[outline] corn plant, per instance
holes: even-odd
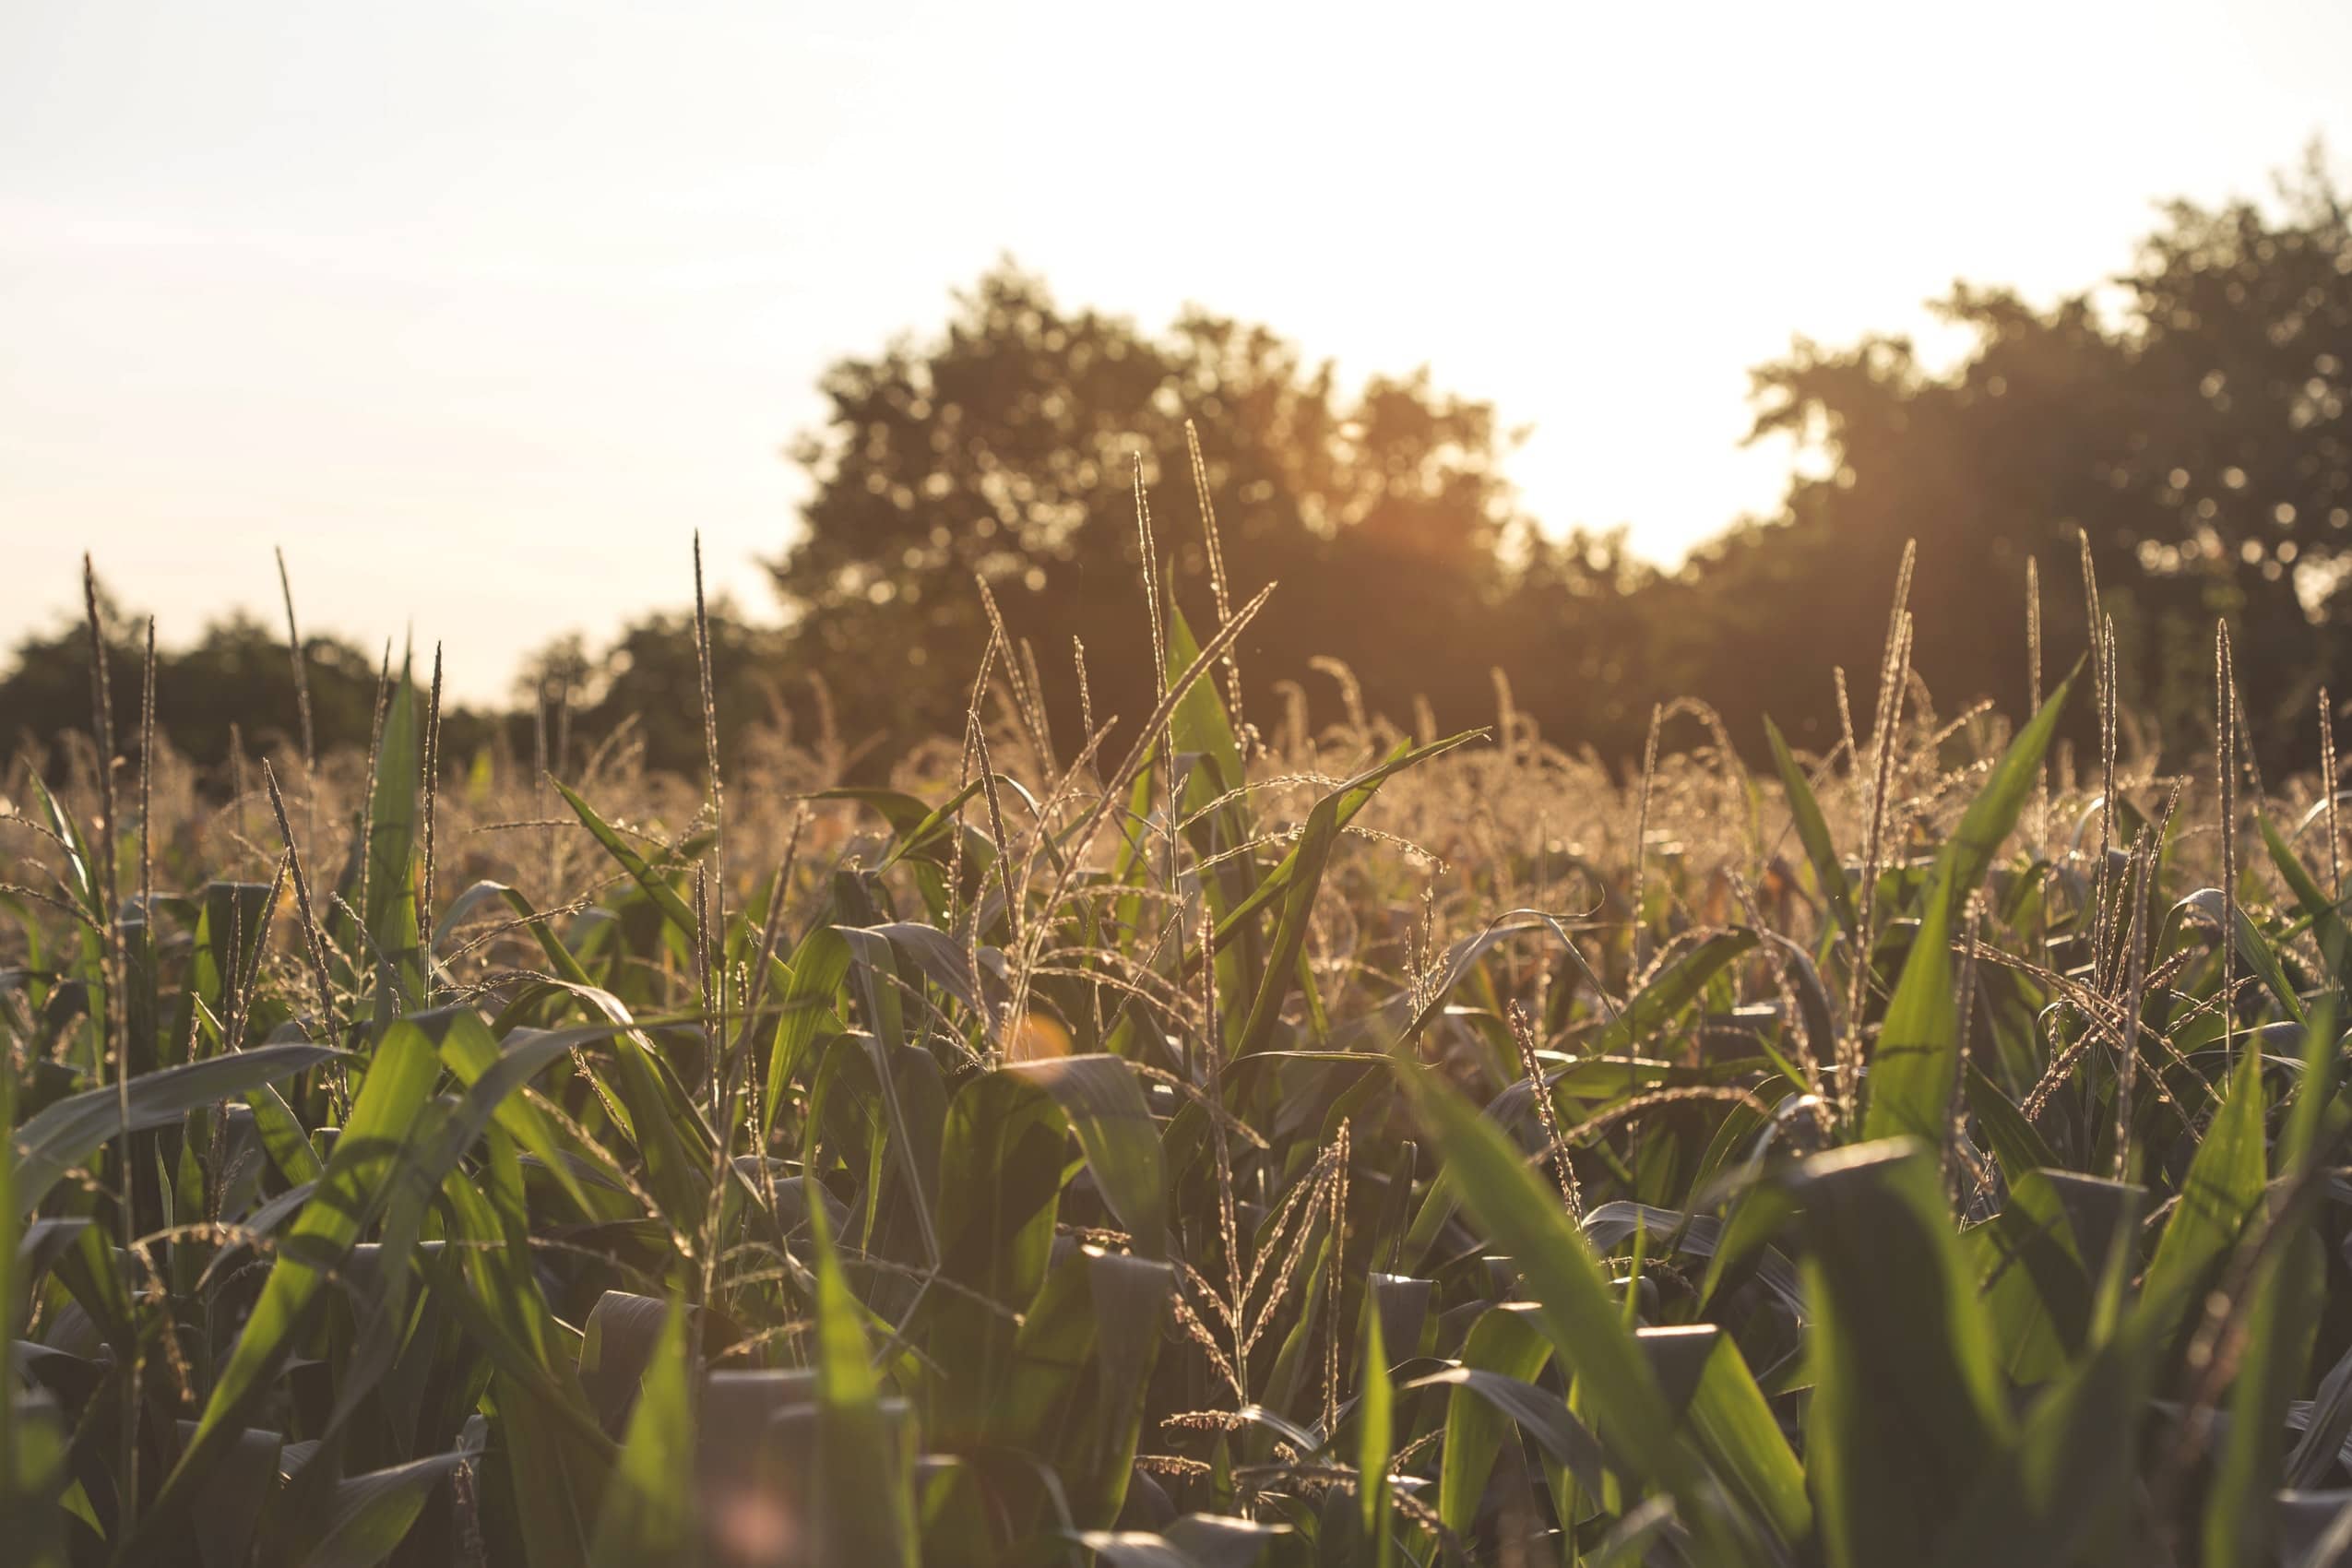
[[[695,814],[676,832],[631,826],[559,758],[525,830],[578,846],[569,886],[526,897],[527,863],[457,886],[433,681],[387,666],[377,742],[343,797],[307,755],[271,765],[251,800],[243,876],[158,853],[149,704],[137,802],[113,756],[115,693],[94,694],[95,766],[71,790],[25,767],[10,833],[0,1315],[12,1353],[0,1437],[10,1560],[32,1563],[993,1564],[2039,1564],[2352,1562],[2352,1302],[2345,1270],[2346,941],[2332,769],[2303,813],[2245,777],[2224,640],[2213,774],[2183,782],[2121,753],[2108,657],[2087,662],[2101,755],[2085,779],[2052,746],[2079,673],[2009,732],[1982,710],[1941,726],[1915,704],[1899,598],[1870,732],[1809,760],[1752,715],[1766,769],[1743,767],[1711,714],[1714,821],[1671,787],[1672,754],[1564,803],[1522,731],[1386,742],[1360,718],[1310,754],[1276,754],[1236,718],[1239,640],[1269,600],[1227,601],[1200,638],[1157,576],[1146,585],[1158,704],[1056,754],[1029,660],[998,624],[967,731],[909,788],[721,778],[715,724]],[[1402,794],[1420,823],[1583,810],[1633,835],[1568,846],[1521,822],[1456,869],[1446,934],[1382,814]],[[790,824],[776,863],[754,867],[742,846],[757,822]]]

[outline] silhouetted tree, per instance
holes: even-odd
[[[176,750],[201,768],[219,769],[228,758],[234,724],[249,754],[300,746],[300,716],[291,660],[282,634],[241,612],[208,625],[193,647],[159,647],[156,678],[158,722]],[[0,735],[10,748],[29,744],[53,752],[68,735],[90,733],[92,702],[87,626],[76,619],[19,640],[9,672],[0,680]],[[305,638],[306,670],[316,743],[322,753],[368,744],[381,669],[380,659],[330,636]],[[101,591],[100,620],[105,630],[118,754],[137,760],[144,669],[145,617],[125,612]],[[481,720],[452,709],[445,714],[445,739],[457,755],[487,732]]]
[[[1866,704],[1903,541],[1918,539],[1917,667],[1947,700],[1990,694],[2013,707],[2025,696],[2025,561],[2039,557],[2052,681],[2087,643],[2076,557],[2085,532],[2119,635],[2125,696],[2156,716],[2177,751],[2201,744],[2210,701],[2212,621],[2233,619],[2241,681],[2263,750],[2282,759],[2310,744],[2312,689],[2330,678],[2341,689],[2346,565],[2352,539],[2352,241],[2343,204],[2314,163],[2272,210],[2246,202],[2211,210],[2179,203],[2114,284],[2036,310],[2010,291],[1957,287],[1939,311],[1973,333],[1973,347],[1949,372],[1931,374],[1904,338],[1875,337],[1836,351],[1800,341],[1787,359],[1756,371],[1757,435],[1794,434],[1819,461],[1792,485],[1781,518],[1737,529],[1696,556],[1687,575],[1699,608],[1669,627],[1673,668],[1730,713],[1769,711],[1820,738],[1835,734],[1828,666],[1846,665]]]
[[[1233,605],[1270,580],[1279,591],[1240,645],[1248,713],[1270,719],[1274,682],[1306,679],[1318,654],[1348,662],[1370,705],[1402,721],[1424,696],[1446,728],[1492,718],[1494,666],[1550,741],[1636,754],[1653,702],[1686,691],[1710,699],[1753,746],[1764,711],[1818,750],[1839,732],[1831,667],[1848,671],[1857,710],[1868,709],[1897,558],[1918,540],[1916,664],[1948,712],[1981,695],[2014,709],[2026,695],[2025,562],[2040,561],[2049,683],[2088,644],[2077,544],[2086,535],[2120,643],[2124,695],[2182,760],[2207,743],[2213,619],[2231,617],[2250,719],[2267,760],[2306,760],[2315,686],[2352,695],[2352,225],[2316,154],[2273,204],[2172,205],[2123,276],[2040,308],[2005,290],[1959,285],[1936,307],[1970,345],[1942,369],[1895,335],[1831,349],[1805,341],[1754,373],[1755,438],[1790,436],[1808,456],[1776,517],[1741,522],[1671,573],[1633,561],[1621,536],[1537,532],[1502,472],[1513,439],[1490,406],[1436,390],[1425,372],[1348,387],[1270,330],[1190,309],[1163,332],[1056,304],[1039,280],[1003,265],[957,299],[943,330],[831,368],[825,422],[791,448],[814,482],[797,537],[771,565],[784,622],[764,629],[719,606],[711,619],[721,736],[789,714],[809,733],[823,681],[850,751],[957,733],[989,629],[976,577],[991,585],[1026,669],[1033,659],[1063,756],[1080,742],[1073,640],[1085,646],[1095,717],[1138,719],[1154,699],[1134,470],[1151,488],[1153,552],[1201,634],[1218,618],[1184,426],[1196,420]],[[648,615],[596,653],[575,636],[535,659],[523,697],[565,715],[559,772],[633,717],[655,766],[696,772],[704,754],[692,615]],[[160,719],[178,747],[208,765],[225,757],[232,719],[256,749],[292,734],[296,711],[288,658],[268,628],[240,616],[160,664]],[[0,689],[0,735],[43,743],[88,723],[85,634],[74,624],[25,638]],[[321,746],[365,744],[378,661],[355,647],[315,637],[307,653]],[[108,614],[114,686],[134,714],[139,667],[132,619]],[[445,754],[467,754],[473,719],[453,713]],[[508,729],[520,755],[533,743],[528,717]]]
[[[1071,639],[1085,643],[1096,715],[1139,718],[1153,698],[1132,466],[1140,461],[1151,494],[1157,551],[1173,566],[1187,615],[1206,633],[1215,620],[1183,423],[1197,420],[1234,600],[1273,579],[1281,587],[1241,646],[1248,690],[1304,674],[1314,654],[1348,661],[1373,702],[1401,714],[1418,693],[1464,721],[1489,713],[1490,613],[1506,586],[1496,546],[1516,514],[1500,463],[1508,442],[1489,406],[1437,393],[1425,374],[1375,378],[1353,396],[1272,333],[1194,310],[1156,337],[1120,318],[1058,308],[1039,281],[1004,266],[961,298],[944,336],[836,365],[823,383],[833,408],[826,426],[794,448],[816,482],[802,535],[773,568],[793,624],[792,656],[827,672],[845,713],[899,736],[957,730],[988,631],[974,576],[989,581],[1014,635],[1033,647],[1064,750],[1075,749],[1078,713]]]
[[[600,653],[592,655],[577,634],[556,639],[529,658],[515,686],[518,707],[527,717],[514,731],[518,755],[529,756],[537,744],[528,715],[536,704],[546,717],[550,771],[567,778],[585,762],[588,749],[613,734],[624,722],[636,723],[648,766],[694,777],[706,768],[700,672],[694,612],[687,609],[650,614],[630,623]],[[794,717],[783,683],[790,669],[778,628],[750,624],[724,599],[709,610],[714,704],[725,767],[754,727],[776,727]]]

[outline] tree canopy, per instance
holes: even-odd
[[[958,729],[990,624],[974,579],[986,580],[1010,629],[1039,663],[1054,728],[1072,736],[1082,718],[1073,643],[1085,646],[1093,711],[1138,718],[1152,701],[1142,536],[1134,488],[1139,470],[1154,517],[1154,548],[1192,618],[1214,626],[1217,611],[1200,498],[1216,507],[1225,576],[1233,591],[1278,581],[1280,612],[1255,624],[1241,647],[1248,690],[1302,674],[1315,655],[1340,658],[1381,702],[1484,703],[1486,658],[1431,659],[1431,647],[1467,645],[1511,586],[1503,546],[1527,529],[1502,469],[1509,440],[1491,407],[1436,391],[1425,374],[1375,378],[1353,393],[1270,331],[1194,310],[1156,337],[1120,318],[1058,307],[1040,281],[1004,266],[960,298],[943,335],[837,365],[824,382],[831,416],[794,449],[814,481],[802,532],[772,568],[790,622],[790,650],[826,675],[844,713],[902,737]],[[1188,421],[1201,430],[1202,486],[1189,473]]]
[[[1833,665],[1869,700],[1898,559],[1917,540],[1915,667],[1945,705],[2027,692],[2026,564],[2038,562],[2046,645],[2069,658],[2089,641],[2077,560],[2086,545],[2116,636],[2120,691],[2176,758],[2207,743],[2214,620],[2231,620],[2250,727],[2265,761],[2308,760],[2315,692],[2352,688],[2343,647],[2352,610],[2352,228],[2317,155],[2268,202],[2168,206],[2123,273],[2043,305],[2003,288],[1960,284],[1933,307],[1966,345],[1942,363],[1895,334],[1829,347],[1803,340],[1753,373],[1754,438],[1792,437],[1805,456],[1776,516],[1739,523],[1670,571],[1635,560],[1621,534],[1538,528],[1506,478],[1515,435],[1496,410],[1408,371],[1351,385],[1272,330],[1192,308],[1162,331],[1057,302],[1040,279],[1004,263],[956,297],[944,326],[836,364],[823,380],[826,416],[790,447],[811,483],[799,525],[769,564],[781,614],[767,624],[722,606],[712,621],[722,729],[774,715],[839,730],[852,754],[886,757],[923,736],[959,733],[991,624],[984,582],[1066,756],[1088,717],[1138,719],[1154,697],[1137,478],[1147,487],[1153,574],[1202,633],[1264,583],[1280,587],[1238,647],[1245,717],[1269,722],[1285,682],[1330,694],[1336,658],[1374,710],[1464,727],[1495,715],[1494,668],[1508,671],[1515,707],[1558,743],[1635,755],[1655,703],[1688,692],[1737,718],[1740,745],[1759,743],[1761,713],[1817,748],[1840,733]],[[656,765],[691,770],[701,757],[692,614],[654,612],[591,652],[577,637],[547,650],[529,686],[572,694],[571,719],[593,737],[635,716]],[[294,713],[283,644],[240,619],[163,662],[164,722],[201,761],[224,754],[228,712]],[[86,649],[72,628],[27,637],[0,689],[0,729],[41,740],[78,725],[87,712]],[[365,735],[374,661],[330,640],[313,644],[322,744]]]
[[[1876,336],[1838,350],[1806,343],[1755,373],[1756,434],[1794,434],[1819,459],[1792,483],[1781,517],[1732,533],[1692,561],[1684,575],[1706,607],[1681,667],[1693,684],[1725,706],[1821,720],[1823,694],[1804,689],[1828,663],[1871,666],[1884,629],[1885,592],[1907,539],[1918,541],[1918,667],[1934,691],[2022,700],[2028,682],[2024,628],[2026,559],[2041,564],[2046,638],[2058,648],[2087,646],[2076,556],[2085,539],[2116,628],[2122,694],[2182,748],[2195,742],[2211,708],[2213,622],[2229,618],[2254,731],[2265,752],[2287,756],[2312,743],[2311,700],[2322,683],[2344,690],[2345,568],[2352,544],[2352,237],[2343,203],[2315,164],[2273,207],[2171,205],[2125,275],[2037,310],[2010,291],[1957,286],[1936,309],[1969,332],[1970,349],[1948,370],[1930,371],[1905,338]]]

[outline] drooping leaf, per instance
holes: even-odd
[[[1166,1172],[1159,1134],[1131,1065],[1122,1058],[1106,1054],[1089,1054],[1016,1063],[1006,1070],[1028,1078],[1051,1095],[1067,1119],[1105,1202],[1131,1235],[1134,1249],[1144,1257],[1164,1256],[1166,1245]]]
[[[174,1124],[188,1112],[345,1055],[327,1047],[291,1043],[263,1046],[160,1069],[133,1078],[128,1085],[129,1132],[140,1132]],[[59,1099],[16,1128],[10,1139],[17,1158],[10,1188],[18,1218],[29,1216],[65,1172],[83,1162],[124,1129],[117,1087],[109,1085]]]
[[[1758,944],[1756,933],[1742,927],[1712,933],[1679,952],[1658,968],[1639,992],[1631,996],[1611,1020],[1585,1041],[1587,1054],[1598,1056],[1628,1050],[1645,1040],[1698,1001],[1707,986],[1728,965]]]
[[[634,846],[567,785],[552,778],[549,781],[608,854],[628,873],[674,929],[692,941],[698,927],[692,910],[665,876],[654,868]]]

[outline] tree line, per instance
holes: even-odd
[[[2352,226],[2317,153],[2266,202],[2168,206],[2123,273],[2043,306],[2005,289],[1958,284],[1933,309],[1966,331],[1966,350],[1938,366],[1898,334],[1831,348],[1805,341],[1752,373],[1753,439],[1789,435],[1806,456],[1776,516],[1740,521],[1672,570],[1637,560],[1621,531],[1549,530],[1526,513],[1506,475],[1512,435],[1492,406],[1435,386],[1425,371],[1349,386],[1272,330],[1193,309],[1162,331],[1057,302],[1042,280],[1005,263],[958,296],[944,327],[828,370],[826,420],[790,449],[813,481],[798,530],[771,564],[779,615],[712,614],[713,665],[722,734],[772,720],[832,731],[873,766],[924,736],[959,734],[993,625],[1067,755],[1090,722],[1142,716],[1153,700],[1145,564],[1197,627],[1269,581],[1280,587],[1239,646],[1242,711],[1267,731],[1301,697],[1326,718],[1340,700],[1453,729],[1493,718],[1501,669],[1514,707],[1555,744],[1637,757],[1657,704],[1687,694],[1729,716],[1739,744],[1761,744],[1761,714],[1816,751],[1844,732],[1834,668],[1848,673],[1853,710],[1871,700],[1898,564],[1915,540],[1913,666],[1947,712],[1980,695],[2016,708],[2035,681],[2026,626],[2031,570],[2049,683],[2090,639],[2083,560],[2114,630],[2117,687],[2157,749],[2181,760],[2210,745],[2214,622],[2230,621],[2248,728],[2266,766],[2309,762],[2319,691],[2352,695],[2345,634],[2352,603]],[[693,614],[652,613],[598,647],[566,638],[530,661],[513,714],[455,713],[446,745],[534,744],[551,702],[576,745],[635,719],[655,765],[691,770],[702,756]],[[199,766],[253,748],[291,738],[298,705],[284,638],[239,616],[159,663],[160,722]],[[0,687],[0,734],[40,746],[88,722],[87,636],[68,626],[24,638]],[[336,638],[311,638],[304,651],[318,747],[366,742],[379,661]],[[113,616],[114,690],[138,690],[132,617]]]

